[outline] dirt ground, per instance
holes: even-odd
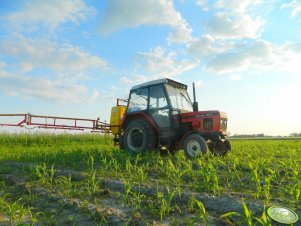
[[[235,211],[242,212],[241,200],[245,195],[236,193],[219,196],[215,196],[204,193],[193,192],[183,189],[181,195],[175,194],[173,201],[173,205],[179,207],[180,211],[172,211],[160,221],[160,216],[155,216],[142,208],[138,209],[124,203],[122,197],[126,187],[123,181],[106,178],[97,178],[102,189],[99,194],[99,198],[94,198],[88,197],[84,198],[69,197],[59,192],[54,189],[41,186],[37,183],[32,183],[28,172],[31,165],[11,161],[3,163],[0,172],[0,179],[2,182],[1,191],[1,195],[8,193],[11,201],[21,199],[23,204],[30,206],[35,214],[42,212],[37,218],[39,220],[33,225],[135,225],[207,225],[195,211],[191,211],[187,208],[192,197],[202,202],[206,208],[208,225],[236,225],[232,222],[219,219],[222,214]],[[161,191],[164,195],[168,195],[166,189],[160,187],[141,184],[140,186],[136,185],[132,188],[132,192],[138,192],[146,197],[155,197],[158,191]],[[82,181],[87,175],[80,172],[68,169],[56,169],[54,177],[57,178],[61,176],[71,176],[72,181]],[[258,214],[262,213],[264,207],[258,203],[247,203],[248,207],[254,214]],[[10,225],[9,219],[0,213],[0,225]],[[22,219],[22,224],[32,224],[28,212]]]

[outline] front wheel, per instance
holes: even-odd
[[[207,145],[205,139],[201,136],[197,134],[190,134],[184,141],[184,150],[187,157],[191,159],[196,158],[201,155],[207,153]]]
[[[124,148],[128,151],[132,153],[141,153],[155,148],[156,144],[156,137],[155,132],[151,125],[145,121],[140,119],[138,120],[132,121],[127,125],[125,129],[123,141],[124,143]]]

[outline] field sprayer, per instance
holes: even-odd
[[[185,153],[190,159],[206,153],[208,148],[213,153],[217,155],[224,155],[231,150],[231,144],[227,137],[229,134],[227,131],[227,115],[220,111],[215,110],[211,111],[199,111],[195,96],[195,88],[193,83],[193,95],[194,99],[193,104],[187,92],[187,85],[168,79],[158,79],[134,86],[131,88],[128,100],[117,99],[117,104],[112,108],[111,113],[110,124],[99,120],[72,118],[48,116],[39,116],[28,114],[0,114],[0,116],[7,117],[22,117],[19,123],[0,123],[0,126],[34,126],[40,128],[61,129],[84,130],[88,129],[93,131],[108,132],[114,134],[114,143],[124,150],[134,153],[139,153],[147,150],[160,149],[165,149],[171,152],[175,151],[179,149],[184,149]],[[65,121],[70,122],[67,125]]]

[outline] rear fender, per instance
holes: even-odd
[[[143,119],[147,122],[154,128],[156,132],[159,132],[159,130],[156,124],[152,118],[148,115],[143,112],[135,112],[137,113],[132,113],[128,114],[126,113],[122,119],[121,125],[121,129],[125,129],[127,125],[130,121],[139,119]]]

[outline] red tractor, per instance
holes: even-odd
[[[193,84],[193,90],[194,102],[192,103],[187,92],[187,85],[168,79],[160,79],[144,83],[131,88],[127,106],[118,105],[112,108],[111,117],[111,130],[115,137],[115,142],[119,144],[120,148],[128,151],[132,153],[140,153],[148,150],[161,149],[166,149],[172,152],[183,148],[188,158],[194,158],[206,153],[208,149],[216,155],[224,155],[231,150],[231,145],[227,137],[227,115],[220,111],[198,111],[198,104],[195,100],[195,89]]]

